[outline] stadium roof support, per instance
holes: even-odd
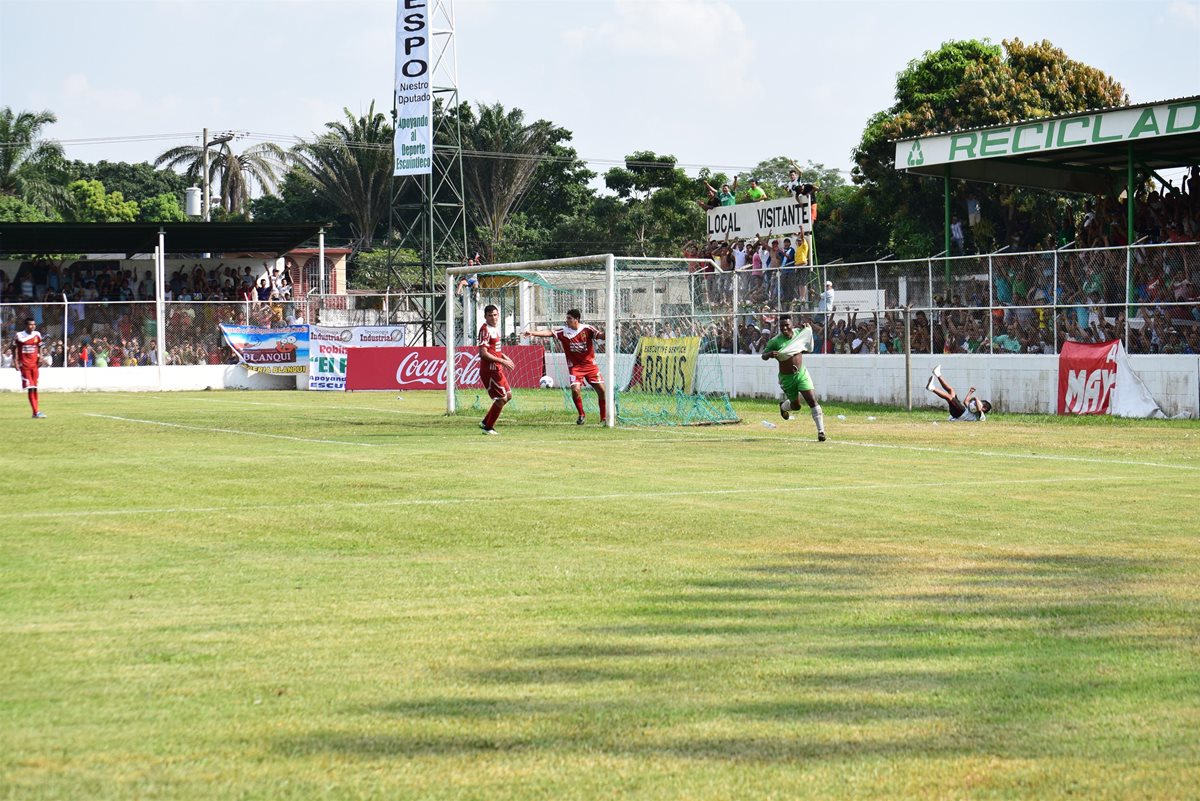
[[[895,140],[895,168],[909,173],[941,177],[944,183],[944,252],[950,253],[950,180],[955,179],[1098,195],[1127,193],[1127,241],[1133,242],[1135,177],[1139,171],[1150,176],[1163,169],[1200,165],[1200,95],[1177,99],[1026,120],[1001,125],[933,134],[928,136]]]
[[[0,223],[0,254],[39,255],[65,253],[121,253],[129,257],[135,254],[152,253],[158,245],[160,232],[170,253],[233,252],[271,253],[280,256],[316,237],[323,227],[323,223],[273,224],[238,223],[51,223]]]

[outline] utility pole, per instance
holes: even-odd
[[[207,223],[210,219],[210,181],[209,172],[210,168],[208,150],[211,145],[221,144],[231,141],[235,136],[231,133],[221,134],[210,141],[208,137],[208,129],[204,127],[202,139],[203,159],[203,220]]]

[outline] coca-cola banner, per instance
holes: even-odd
[[[377,347],[373,348],[347,348],[346,389],[352,391],[446,389],[446,349],[439,347]],[[506,372],[511,387],[537,387],[540,378],[543,374],[545,350],[539,346],[508,346],[502,352],[514,361],[516,370]],[[480,388],[479,367],[480,358],[476,348],[456,350],[456,387]]]
[[[1058,414],[1109,414],[1128,417],[1163,417],[1163,413],[1140,378],[1134,373],[1123,345],[1119,339],[1095,344],[1071,342],[1064,343],[1059,362],[1058,389]]]

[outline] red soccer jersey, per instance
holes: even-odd
[[[42,341],[42,336],[40,332],[18,331],[14,340],[19,350],[19,368],[28,369],[39,367],[40,348]]]
[[[564,327],[553,329],[554,336],[561,344],[569,367],[595,367],[595,353],[594,344],[597,339],[602,339],[603,335],[596,328],[583,323],[578,330],[573,331]]]
[[[480,327],[478,335],[478,343],[489,353],[495,356],[502,356],[502,344],[499,329],[485,324]],[[502,364],[481,359],[480,366],[481,371],[502,370]]]

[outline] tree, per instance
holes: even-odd
[[[413,250],[396,247],[389,243],[387,247],[359,251],[355,254],[348,278],[349,285],[355,289],[369,289],[378,292],[390,291],[399,292],[419,288],[424,275],[418,254]]]
[[[102,223],[133,222],[137,220],[139,211],[138,204],[133,201],[126,201],[119,192],[107,193],[103,184],[94,180],[78,180],[71,183],[66,187],[70,198],[69,215],[73,221],[85,223]]]
[[[468,103],[461,103],[457,110],[462,138],[464,191],[469,199],[467,206],[468,216],[480,230],[488,261],[495,261],[497,249],[504,237],[506,223],[517,210],[532,185],[544,158],[559,141],[570,136],[543,119],[528,124],[521,109],[505,110],[500,103],[489,105],[479,104],[477,119]]]
[[[381,223],[386,220],[390,208],[393,165],[393,127],[382,113],[375,112],[373,101],[367,112],[355,118],[348,109],[343,109],[345,120],[326,123],[326,131],[311,142],[303,142],[294,148],[291,154],[297,179],[317,197],[333,208],[342,209],[350,220],[353,249],[369,249]]]
[[[0,222],[53,222],[59,219],[57,214],[51,215],[13,195],[0,194]]]
[[[62,163],[63,150],[60,144],[40,138],[43,128],[57,121],[56,115],[49,111],[15,113],[6,105],[0,112],[0,194],[15,196],[26,203],[52,215],[63,208],[67,202],[67,194],[56,168]]]
[[[288,159],[288,153],[273,142],[258,143],[239,154],[233,152],[229,142],[210,147],[208,180],[212,196],[217,199],[217,204],[229,215],[239,215],[247,211],[254,183],[266,192],[273,191],[278,179],[278,171]],[[172,169],[183,168],[185,179],[194,185],[203,182],[204,162],[204,148],[200,145],[181,145],[158,155],[153,166]]]
[[[677,255],[684,241],[699,237],[704,229],[704,214],[695,201],[707,193],[702,181],[709,175],[702,173],[701,179],[691,179],[677,166],[675,156],[657,154],[652,151],[638,151],[626,156],[624,167],[613,167],[605,173],[605,185],[625,202],[626,217],[624,223],[627,246],[621,250],[648,256]],[[723,175],[713,177],[723,183]]]
[[[786,192],[782,189],[790,180],[789,172],[793,165],[798,165],[801,181],[815,185],[825,192],[846,184],[846,180],[837,169],[827,167],[823,164],[809,161],[804,165],[789,157],[778,156],[758,163],[751,171],[738,174],[739,185],[746,184],[751,177],[756,178],[767,192],[773,196],[780,197]]]
[[[1015,38],[1003,41],[1003,49],[986,41],[952,41],[912,62],[897,77],[895,104],[871,117],[855,152],[854,180],[863,186],[865,199],[882,218],[888,238],[875,244],[875,251],[889,250],[902,257],[927,256],[942,249],[943,204],[941,184],[894,170],[894,140],[961,128],[1001,124],[1019,120],[1127,104],[1129,99],[1120,85],[1101,71],[1070,59],[1047,40],[1030,46]],[[1029,241],[1042,238],[1061,201],[1048,193],[954,182],[954,202],[961,205],[968,195],[979,200],[986,224],[997,232],[996,239],[1006,241],[1016,233]]]
[[[154,197],[148,198],[139,203],[139,220],[145,222],[182,222],[187,221],[187,217],[180,205],[176,196],[172,193],[166,192]]]
[[[99,180],[109,192],[121,192],[125,199],[135,201],[144,207],[146,201],[166,193],[173,195],[178,206],[189,183],[183,176],[169,169],[157,169],[147,162],[135,163],[102,161],[91,163],[75,160],[66,163],[66,170],[71,180]]]

